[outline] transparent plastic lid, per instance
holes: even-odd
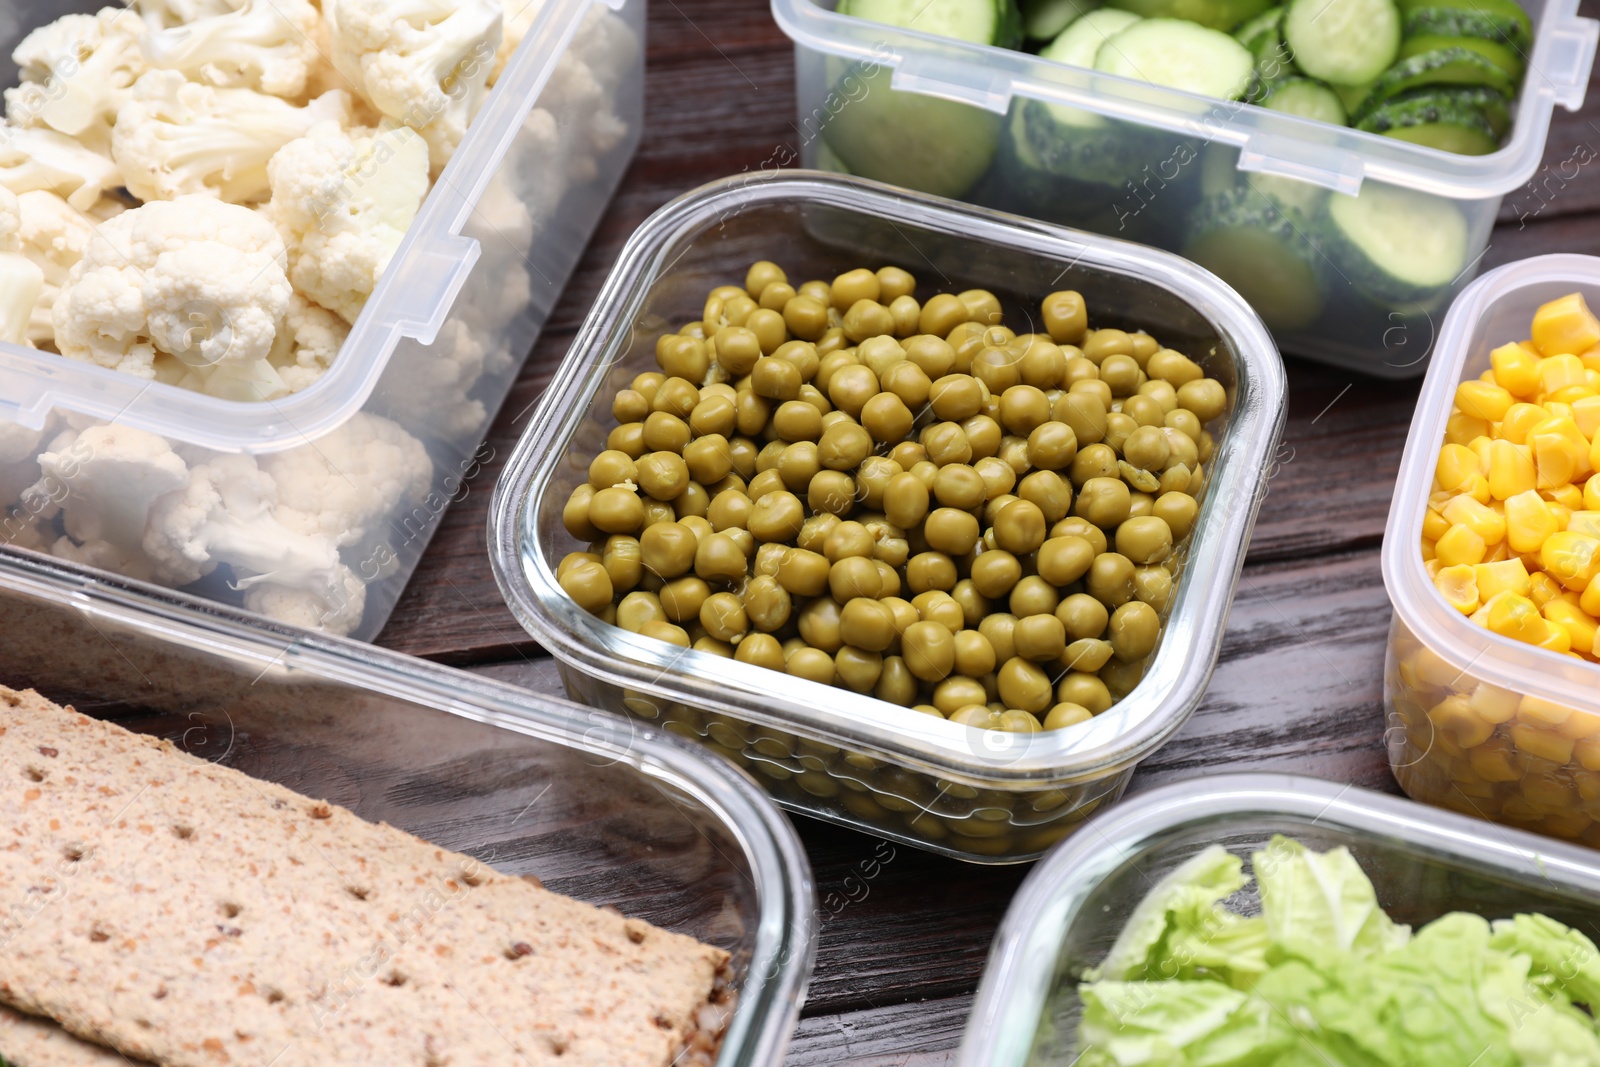
[[[1501,196],[1526,182],[1540,166],[1554,106],[1576,111],[1583,102],[1595,56],[1600,23],[1576,16],[1579,0],[1532,0],[1527,4],[1536,28],[1511,137],[1499,151],[1483,156],[1460,155],[1238,102],[1223,101],[1044,59],[1024,52],[969,43],[840,15],[815,0],[771,0],[772,14],[788,36],[801,46],[859,62],[892,67],[891,88],[961,102],[1005,114],[1016,96],[1054,102],[1240,149],[1239,169],[1294,178],[1354,196],[1367,178],[1461,201]]]
[[[1526,337],[1535,310],[1543,303],[1576,290],[1593,307],[1600,307],[1600,258],[1558,253],[1507,264],[1479,278],[1458,297],[1442,324],[1403,456],[1384,539],[1382,561],[1384,581],[1398,617],[1422,643],[1470,669],[1471,676],[1520,693],[1532,694],[1571,708],[1600,712],[1600,666],[1502,636],[1474,623],[1447,604],[1429,576],[1420,550],[1422,529],[1439,454],[1459,383],[1488,369],[1491,349]]]
[[[41,428],[52,409],[63,409],[143,429],[169,438],[223,452],[267,453],[294,447],[337,428],[365,405],[402,337],[431,346],[482,251],[477,240],[460,235],[520,127],[529,103],[542,91],[590,9],[601,5],[620,10],[623,0],[548,0],[430,193],[330,369],[309,389],[277,400],[251,403],[225,400],[29,348],[0,343],[0,421]],[[58,10],[38,13],[40,22],[59,16]]]

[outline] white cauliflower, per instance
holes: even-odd
[[[213,86],[247,88],[278,97],[293,98],[304,92],[310,68],[318,58],[316,51],[319,19],[318,11],[305,0],[244,0],[235,9],[147,33],[141,41],[145,58],[152,67],[181,71],[192,80]]]
[[[429,189],[427,144],[410,128],[345,130],[335,123],[323,123],[276,154],[267,167],[273,197],[266,212],[279,228],[289,251],[289,277],[296,289],[313,301],[354,323],[415,217]]]
[[[43,271],[22,253],[20,208],[18,198],[7,189],[0,187],[0,342],[16,345],[25,344],[28,340],[30,320],[44,285]]]
[[[342,547],[362,543],[381,531],[380,525],[402,508],[413,508],[427,496],[433,482],[433,465],[422,443],[391,420],[360,412],[337,429],[305,445],[260,457],[261,469],[271,475],[279,486],[279,506],[273,514],[285,526],[300,534],[328,538]]]
[[[502,36],[487,83],[491,88],[496,84],[517,49],[544,10],[545,0],[508,0],[504,16]]]
[[[67,536],[51,548],[54,554],[142,579],[150,577],[153,569],[141,550],[151,509],[162,496],[183,488],[189,479],[189,467],[162,437],[135,428],[109,423],[61,433],[39,457],[40,480],[22,494],[30,510],[46,518],[61,511]]]
[[[20,501],[24,492],[39,479],[39,466],[37,457],[51,424],[47,418],[47,425],[36,430],[12,421],[0,422],[0,511]]]
[[[115,163],[104,156],[87,148],[71,137],[50,129],[0,124],[0,184],[17,195],[38,190],[52,191],[79,210],[86,211],[93,207],[105,192],[124,184]]]
[[[61,354],[145,378],[155,378],[158,353],[174,357],[208,375],[220,372],[235,378],[277,377],[267,360],[290,304],[292,291],[284,271],[285,247],[271,224],[254,211],[204,196],[191,196],[172,201],[154,201],[103,223],[53,307],[55,338]]]
[[[322,121],[348,121],[349,96],[333,90],[301,109],[280,98],[241,88],[215,88],[188,81],[178,71],[156,70],[141,76],[119,111],[112,139],[112,155],[130,193],[144,201],[171,200],[187,194],[209,194],[237,204],[263,199],[269,190],[267,163],[277,151]]]
[[[364,614],[367,593],[366,584],[347,566],[339,565],[324,584],[297,586],[261,579],[248,579],[237,584],[245,589],[244,604],[246,609],[290,625],[345,636],[359,625]]]
[[[22,84],[5,92],[7,119],[17,126],[43,126],[71,136],[96,151],[108,151],[112,122],[131,85],[146,69],[138,42],[145,25],[138,16],[122,8],[107,7],[95,15],[70,14],[35,30],[22,40],[11,57],[19,69]]]
[[[227,13],[238,6],[239,0],[135,0],[132,6],[136,8],[151,31],[178,26]]]
[[[339,316],[295,293],[284,323],[269,359],[291,393],[300,392],[319,380],[332,365],[349,333],[349,325]]]
[[[19,250],[41,269],[43,280],[41,292],[33,305],[28,330],[28,340],[36,347],[54,344],[53,307],[74,266],[79,262],[94,232],[95,219],[76,210],[54,193],[42,190],[25,192],[17,198],[20,209]],[[100,205],[115,205],[115,201],[103,200]]]
[[[484,98],[487,82],[502,35],[502,6],[499,0],[323,0],[323,13],[329,28],[334,64],[384,116],[421,132],[429,145],[433,173],[438,174],[455,151]]]

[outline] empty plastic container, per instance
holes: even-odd
[[[1285,389],[1283,368],[1265,328],[1239,297],[1209,274],[1169,254],[837,176],[793,171],[712,182],[661,209],[635,233],[532,420],[496,489],[491,550],[500,587],[521,623],[558,659],[569,693],[588,704],[646,719],[700,740],[754,772],[784,806],[933,851],[981,862],[1014,862],[1037,856],[1099,807],[1118,798],[1137,764],[1172,736],[1199,703],[1218,654],[1227,614],[1283,418]],[[562,591],[554,573],[560,559],[580,546],[561,525],[561,509],[606,442],[614,394],[644,370],[656,370],[655,341],[662,332],[699,316],[712,286],[742,281],[750,263],[774,258],[795,278],[832,278],[850,268],[898,265],[919,276],[919,297],[982,286],[1001,297],[1007,322],[1018,321],[1050,291],[1072,288],[1084,296],[1092,325],[1143,329],[1193,358],[1229,389],[1229,408],[1211,428],[1218,446],[1157,649],[1138,683],[1107,711],[1072,728],[1029,735],[977,730],[849,691],[639,636],[591,616]]]
[[[1476,270],[1502,199],[1536,175],[1555,106],[1580,107],[1594,60],[1597,24],[1576,16],[1577,0],[1529,0],[1535,37],[1508,141],[1484,157],[1459,155],[1245,104],[1204,97],[996,47],[972,44],[837,15],[830,0],[771,0],[774,16],[796,45],[799,147],[805,165],[839,170],[1186,253],[1218,272],[1259,310],[1282,350],[1387,378],[1420,375],[1442,311]],[[1384,252],[1377,267],[1352,252],[1330,221],[1330,209],[1361,221],[1367,249]]]
[[[1383,545],[1383,577],[1394,608],[1385,675],[1389,760],[1398,781],[1412,798],[1600,848],[1600,666],[1491,633],[1451,607],[1433,583],[1420,552],[1422,525],[1458,383],[1486,370],[1491,349],[1526,336],[1535,310],[1546,301],[1577,291],[1593,306],[1600,305],[1600,258],[1572,255],[1549,255],[1509,264],[1481,277],[1461,295],[1442,325],[1437,350],[1422,391],[1401,466]]]
[[[386,822],[508,874],[535,874],[549,889],[696,937],[729,951],[737,999],[718,1067],[777,1067],[794,1031],[816,947],[816,900],[809,864],[791,825],[752,782],[724,762],[649,727],[348,640],[266,630],[238,611],[130,594],[48,560],[0,555],[0,681],[170,740],[191,754],[347,807],[365,819]]]
[[[380,630],[447,506],[464,494],[492,454],[483,442],[489,424],[549,315],[637,144],[641,128],[645,0],[548,0],[424,204],[329,371],[304,391],[261,403],[226,400],[34,350],[0,344],[0,509],[7,509],[0,545],[43,551],[233,604],[244,603],[284,621],[370,638]],[[254,588],[221,549],[212,554],[223,566],[191,585],[171,568],[151,568],[128,528],[108,550],[87,535],[106,491],[76,468],[110,453],[101,441],[58,436],[103,423],[150,435],[177,451],[175,485],[217,455],[243,455],[270,465],[281,505],[297,490],[359,520],[339,520],[337,558],[347,570],[328,580],[325,569],[280,594]],[[98,8],[65,0],[25,0],[0,18],[0,54],[9,54],[22,35],[71,11]],[[0,61],[0,85],[14,82],[15,69]],[[124,471],[119,484],[139,485],[138,470]],[[318,477],[330,483],[325,489],[305,489]],[[57,456],[42,470],[41,454]]]

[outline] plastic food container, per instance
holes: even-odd
[[[1388,755],[1399,784],[1415,799],[1600,848],[1600,669],[1589,663],[1511,640],[1474,624],[1448,605],[1429,578],[1420,551],[1421,527],[1457,384],[1488,369],[1490,349],[1525,336],[1534,311],[1547,300],[1578,290],[1592,303],[1600,300],[1600,259],[1575,255],[1548,255],[1510,264],[1484,275],[1463,293],[1443,323],[1436,355],[1425,382],[1400,470],[1384,542],[1382,562],[1385,583],[1394,607],[1385,673]]]
[[[653,721],[704,742],[754,772],[786,807],[948,855],[990,863],[1036,857],[1096,808],[1119,797],[1135,765],[1171,737],[1198,704],[1210,674],[1284,412],[1284,374],[1270,337],[1242,300],[1212,276],[1171,255],[847,178],[802,172],[730,178],[690,193],[655,213],[631,240],[501,477],[492,508],[492,554],[500,585],[518,619],[559,661],[569,693],[586,703]],[[920,276],[922,295],[982,286],[1000,295],[1013,322],[1054,289],[1077,288],[1087,301],[1091,322],[1143,328],[1197,360],[1229,389],[1229,409],[1212,428],[1219,445],[1161,641],[1142,681],[1112,709],[1077,727],[1030,736],[979,731],[850,692],[644,638],[600,621],[573,602],[556,582],[555,566],[577,546],[560,522],[561,507],[606,439],[614,392],[654,363],[654,340],[665,329],[697,317],[710,287],[742,277],[751,261],[779,259],[793,277],[833,277],[849,268],[897,264]]]
[[[268,402],[240,403],[143,380],[52,354],[0,344],[0,508],[8,509],[0,545],[48,550],[60,531],[49,486],[31,503],[19,503],[23,488],[42,478],[38,459],[61,431],[105,421],[157,434],[183,453],[190,469],[217,452],[262,457],[294,448],[326,462],[354,493],[387,493],[394,506],[376,514],[356,542],[341,546],[340,556],[361,588],[341,590],[342,601],[365,597],[354,623],[333,618],[352,614],[337,600],[314,622],[368,639],[380,630],[446,508],[492,457],[483,444],[487,428],[562,291],[637,144],[641,129],[645,0],[548,0],[434,187],[334,363],[321,380],[299,393]],[[385,417],[426,448],[432,478],[410,479],[401,491],[377,488],[385,472],[378,462],[328,440],[360,413]],[[0,21],[0,57],[31,29],[85,6],[68,0],[21,0]],[[227,565],[189,588],[200,595],[239,605]],[[0,58],[0,85],[15,82],[15,68]]]
[[[511,874],[534,873],[549,888],[704,940],[730,951],[738,999],[718,1067],[767,1067],[784,1061],[816,950],[816,902],[809,864],[790,824],[749,780],[727,765],[655,729],[350,641],[295,633],[273,634],[232,610],[196,611],[177,598],[155,604],[45,560],[0,556],[0,683],[30,688],[136,730],[167,737],[191,753],[348,807],[368,820],[383,820]]]
[[[771,0],[774,17],[796,44],[799,138],[804,165],[847,170],[846,154],[862,175],[959,197],[979,204],[1172,249],[1193,251],[1198,238],[1224,224],[1245,228],[1243,239],[1212,244],[1204,257],[1260,310],[1282,350],[1387,378],[1419,375],[1443,309],[1473,275],[1503,197],[1532,178],[1540,165],[1554,105],[1577,111],[1583,100],[1595,54],[1597,24],[1576,16],[1577,0],[1527,0],[1536,34],[1509,141],[1492,155],[1458,155],[1239,103],[1221,101],[1041,59],[1036,55],[942,38],[834,14],[832,0]],[[1431,217],[1430,232],[1449,226],[1461,239],[1460,269],[1416,287],[1380,273],[1352,270],[1330,246],[1326,216],[1330,192],[1392,201],[1383,214],[1404,219]],[[1023,133],[1029,110],[1065,104],[1066,133],[1039,151]],[[961,162],[994,146],[994,162],[979,174],[945,166],[951,144],[970,145]]]
[[[1277,834],[1290,835],[1317,851],[1345,845],[1372,881],[1380,904],[1398,922],[1420,925],[1451,911],[1475,912],[1491,919],[1534,910],[1581,929],[1595,923],[1600,861],[1593,852],[1514,832],[1485,832],[1480,824],[1362,789],[1295,775],[1225,775],[1180,783],[1144,794],[1093,820],[1091,833],[1076,835],[1048,856],[1023,882],[996,935],[957,1061],[962,1067],[1039,1067],[1074,1063],[1081,1006],[1075,990],[1081,974],[1104,957],[1134,909],[1155,882],[1208,845],[1219,844],[1246,858]]]

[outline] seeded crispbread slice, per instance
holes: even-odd
[[[367,823],[346,810],[187,755],[168,744],[0,686],[0,908],[0,1000],[132,1056],[175,1067],[356,1065],[466,1067],[514,1062],[567,1067],[656,1067],[670,1063],[690,1035],[728,957],[719,949],[552,893],[385,825]]]
[[[67,1032],[52,1020],[25,1014],[0,1005],[0,1058],[11,1067],[140,1067],[119,1053],[105,1046],[86,1041]]]

